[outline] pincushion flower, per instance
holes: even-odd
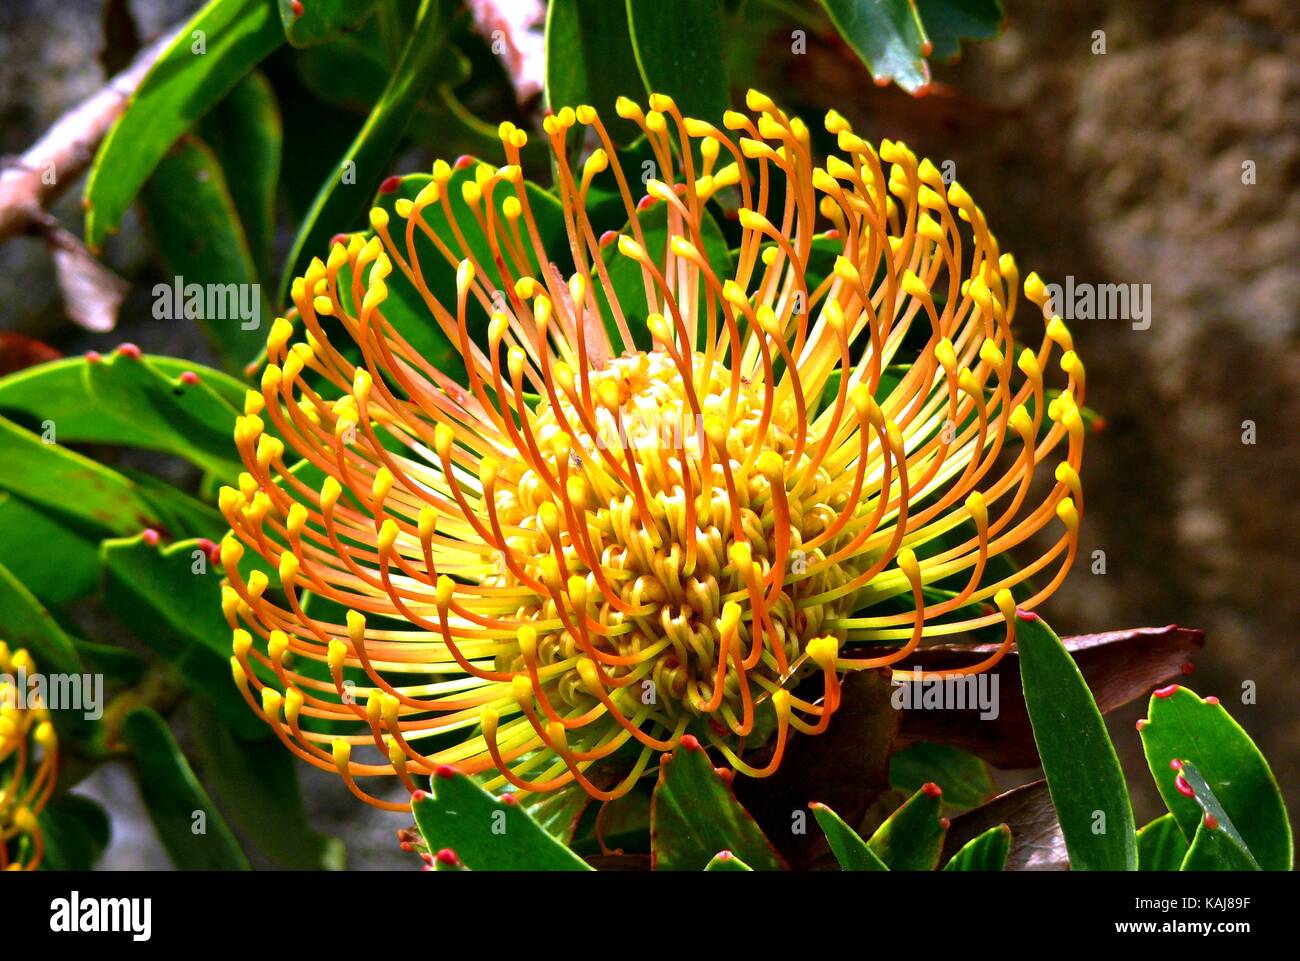
[[[659,174],[638,198],[596,110],[563,108],[544,122],[568,244],[545,250],[519,162],[526,133],[503,124],[504,166],[438,164],[419,192],[371,213],[372,235],[341,238],[292,285],[293,311],[272,326],[260,391],[251,391],[235,437],[248,472],[220,500],[232,530],[221,546],[235,678],[251,704],[301,759],[340,773],[359,798],[399,809],[362,788],[363,778],[396,775],[408,789],[444,764],[483,777],[489,786],[541,792],[577,782],[597,799],[626,793],[658,755],[692,735],[747,776],[776,770],[791,737],[822,733],[837,710],[845,672],[888,667],[912,675],[907,657],[926,640],[992,627],[1004,638],[994,654],[954,674],[987,670],[1014,644],[1016,586],[1031,609],[1059,586],[1075,558],[1081,503],[1084,369],[1036,274],[1022,279],[968,193],[898,141],[872,147],[835,111],[824,120],[840,151],[816,165],[808,127],[753,91],[746,112],[728,112],[721,127],[682,116],[668,96],[650,96],[649,111],[622,99],[617,112],[643,129]],[[401,282],[459,354],[465,377],[454,377],[413,347],[388,307]],[[733,260],[711,253],[708,208],[738,204],[739,243]],[[1042,315],[1038,346],[1017,348],[1012,324],[1022,293]],[[599,235],[590,214],[599,192],[623,204],[627,229]],[[1018,570],[992,561],[1033,537],[1038,556]],[[429,275],[455,270],[454,298],[435,294]],[[630,263],[641,281],[631,298],[611,277]],[[579,167],[569,163],[576,140],[593,148]],[[248,547],[279,577],[248,569]],[[646,226],[657,205],[667,232]]]
[[[35,870],[41,863],[44,852],[43,838],[38,819],[55,786],[58,762],[57,739],[46,708],[34,689],[20,690],[37,670],[25,648],[11,651],[6,643],[0,641],[0,870]]]

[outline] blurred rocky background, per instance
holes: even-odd
[[[950,159],[1007,250],[1050,282],[1151,284],[1150,329],[1137,330],[1127,321],[1075,321],[1071,326],[1088,371],[1088,403],[1105,417],[1106,427],[1088,440],[1084,537],[1078,568],[1046,611],[1061,634],[1173,622],[1205,629],[1208,641],[1189,683],[1201,694],[1216,694],[1261,745],[1300,821],[1300,687],[1296,680],[1300,600],[1300,109],[1300,7],[1290,0],[1137,4],[1123,0],[1008,0],[1008,29],[996,41],[969,44],[959,64],[937,66],[930,94],[920,100],[874,86],[848,51],[827,36],[810,36],[807,53],[791,55],[790,23],[773,13],[768,46],[754,54],[765,87],[789,104],[837,106],[870,138],[900,137],[937,163]],[[97,0],[31,0],[0,5],[0,154],[17,154],[103,81],[101,5]],[[18,238],[0,247],[0,331],[20,331],[69,352],[134,340],[149,350],[205,358],[208,347],[192,328],[150,320],[145,296],[159,269],[130,221],[105,251],[108,262],[136,285],[116,333],[93,336],[67,326],[49,259],[40,241]],[[393,818],[361,807],[328,775],[303,783],[319,828],[344,837],[352,867],[408,866],[412,859],[396,852]],[[117,835],[104,867],[162,867],[168,863],[143,816],[130,779],[108,767],[87,788],[114,809]],[[1142,823],[1160,811],[1133,727],[1143,708],[1136,705],[1110,718]],[[143,39],[149,40],[197,5],[186,0],[135,0],[128,5]],[[53,211],[74,232],[80,231],[79,189],[71,189]],[[1090,573],[1091,555],[1105,551],[1105,575]],[[1254,423],[1255,443],[1243,443],[1244,422]]]

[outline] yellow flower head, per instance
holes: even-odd
[[[309,763],[339,770],[354,794],[378,804],[358,779],[395,774],[408,787],[444,764],[531,792],[577,783],[599,799],[625,793],[658,755],[692,735],[752,777],[776,770],[792,733],[821,733],[838,707],[843,672],[899,665],[925,639],[989,627],[1003,631],[1000,649],[967,672],[994,665],[1014,641],[1015,586],[1028,609],[1055,591],[1074,559],[1080,513],[1084,372],[1063,322],[1049,317],[1039,346],[1017,349],[1011,323],[1022,294],[1045,315],[1045,285],[1002,252],[969,194],[900,142],[866,143],[833,111],[825,121],[841,152],[816,166],[806,125],[751,91],[748,113],[728,112],[722,128],[682,116],[668,97],[618,104],[619,115],[642,126],[654,176],[624,168],[599,116],[591,107],[559,110],[543,124],[556,169],[554,211],[520,175],[524,131],[503,124],[504,167],[439,163],[417,192],[371,213],[372,236],[340,240],[292,286],[294,311],[272,327],[260,393],[252,392],[235,436],[248,471],[220,500],[233,531],[222,547],[235,679],[286,744]],[[411,346],[410,303],[454,345],[463,376]],[[1017,571],[996,556],[1040,533],[1038,558]],[[623,234],[598,234],[591,217],[613,203],[629,223]],[[735,211],[740,243],[730,253],[708,209]],[[543,214],[562,224],[563,246],[542,244]],[[247,546],[280,581],[242,565]],[[390,290],[400,283],[407,292],[405,328]],[[577,142],[596,147],[578,167],[569,162]]]
[[[35,667],[25,648],[11,651],[7,644],[0,642],[0,870],[36,870],[44,854],[43,836],[37,820],[55,786],[58,760],[57,739],[46,708],[28,682],[35,673]]]

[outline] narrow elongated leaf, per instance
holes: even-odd
[[[249,870],[249,864],[230,829],[198,780],[163,719],[149,707],[137,707],[127,715],[123,724],[122,735],[135,760],[141,794],[160,839],[176,867],[182,870]]]
[[[752,868],[729,851],[722,851],[713,857],[705,867],[704,871],[729,871],[752,872]]]
[[[229,368],[237,370],[254,357],[264,344],[270,309],[262,291],[257,270],[221,165],[212,150],[196,137],[187,134],[161,159],[141,198],[171,281],[154,286],[154,317],[177,323],[192,319],[201,323]]]
[[[1197,830],[1198,835],[1203,828],[1222,835],[1238,852],[1238,857],[1227,859],[1229,864],[1247,863],[1253,871],[1259,869],[1258,862],[1220,801],[1209,784],[1191,761],[1180,762],[1179,772],[1194,799],[1204,813]],[[1217,843],[1209,846],[1217,850],[1221,846]],[[1225,869],[1235,870],[1239,868],[1229,867]]]
[[[988,830],[965,844],[945,865],[944,871],[1004,871],[1010,850],[1012,832],[1008,825],[1002,824]]]
[[[615,102],[620,95],[640,100],[644,91],[632,45],[626,4],[614,0],[552,0],[548,7],[546,27],[546,100],[552,110],[585,104],[595,106],[613,136],[626,143],[640,134],[639,128],[618,118],[614,111]]]
[[[959,56],[962,41],[968,39],[990,39],[998,36],[1005,24],[1005,15],[1000,0],[915,0],[924,30],[932,45],[930,56],[943,60],[954,60]]]
[[[656,870],[702,870],[718,851],[729,850],[756,870],[782,870],[787,866],[750,815],[737,801],[731,787],[713,768],[705,751],[692,738],[662,759],[659,780],[654,793],[651,816],[652,862]]]
[[[412,809],[418,827],[432,852],[448,849],[455,852],[460,863],[472,870],[533,870],[578,871],[591,870],[586,863],[537,824],[516,801],[513,795],[493,796],[468,776],[445,767],[431,778],[432,793],[419,795],[412,799]]]
[[[285,40],[273,0],[212,0],[184,27],[141,82],[128,107],[101,144],[90,173],[85,192],[87,246],[97,253],[107,233],[119,225],[121,218],[166,151],[238,82],[247,72]]]
[[[1171,813],[1166,813],[1146,825],[1137,832],[1139,871],[1178,871],[1188,851],[1189,844]]]
[[[92,527],[41,508],[17,496],[0,491],[0,564],[23,570],[23,584],[46,605],[61,605],[91,593],[99,581],[98,535]]]
[[[548,834],[565,844],[572,842],[579,821],[591,802],[591,798],[581,786],[576,784],[548,792],[528,794],[518,799],[521,806]]]
[[[878,81],[892,80],[905,90],[914,93],[929,85],[930,73],[925,58],[927,38],[913,0],[820,0],[833,24]]]
[[[893,813],[877,830],[868,841],[868,846],[891,871],[931,871],[937,867],[947,827],[942,815],[942,792],[934,785],[927,785],[918,791]]]
[[[992,781],[987,765],[978,757],[950,746],[925,743],[919,743],[894,754],[890,762],[890,785],[912,793],[928,782],[937,783],[943,790],[944,803],[956,807],[975,807],[985,802],[994,792]]]
[[[100,363],[87,365],[82,369],[92,397],[99,407],[131,421],[133,429],[148,435],[146,446],[178,456],[223,479],[232,480],[242,468],[233,440],[234,426],[239,412],[210,386],[212,372],[202,367],[190,368],[187,375],[168,376],[146,356],[136,361],[114,353]]]
[[[362,21],[375,7],[379,0],[309,0],[305,3],[292,0],[278,0],[279,10],[285,33],[290,43],[296,47],[307,47],[336,37]]]
[[[293,277],[301,274],[312,257],[326,253],[327,240],[335,233],[354,227],[372,193],[385,174],[385,167],[401,140],[430,79],[429,71],[444,46],[446,29],[444,13],[447,0],[422,0],[405,49],[383,94],[332,175],[320,188],[311,207],[304,217],[280,281],[278,303],[285,303]]]
[[[1137,851],[1133,815],[1123,772],[1100,713],[1080,671],[1061,641],[1042,619],[1033,615],[1017,618],[1016,633],[1024,697],[1051,796],[1057,812],[1073,870],[1137,870]]]
[[[230,677],[230,632],[221,613],[220,572],[209,566],[196,542],[179,542],[162,549],[148,545],[141,537],[106,540],[100,549],[105,579],[105,599],[114,615],[134,631],[140,640],[169,662],[196,692],[206,698],[237,734],[252,739],[267,737],[270,731],[248,707]]]
[[[74,645],[47,610],[31,594],[9,568],[0,566],[0,636],[12,649],[23,648],[28,649],[40,670],[47,673],[76,673],[79,668],[79,661]]]
[[[729,88],[722,43],[722,13],[719,0],[627,0],[628,20],[637,63],[646,92],[671,95],[684,115],[718,123],[729,104]]]
[[[255,70],[242,80],[199,124],[199,135],[212,149],[220,164],[260,281],[265,285],[272,280],[272,249],[277,184],[279,179],[283,137],[280,111],[273,88],[263,73]]]
[[[192,701],[192,731],[197,743],[205,783],[212,789],[222,810],[236,828],[278,867],[291,870],[342,869],[347,854],[341,842],[309,828],[297,777],[298,763],[276,738],[245,739],[231,729],[221,716],[202,700]]]
[[[823,804],[815,803],[810,806],[842,871],[885,871],[890,870],[868,844],[833,811]]]
[[[48,444],[4,418],[0,418],[0,461],[5,467],[0,473],[0,487],[33,503],[59,511],[114,533],[134,533],[157,524],[157,513],[134,483],[124,476],[88,458],[53,444]]]
[[[232,480],[242,468],[233,441],[234,422],[243,403],[246,386],[222,373],[185,360],[150,355],[134,359],[115,351],[94,364],[83,358],[69,358],[23,371],[0,381],[0,409],[36,427],[49,423],[56,442],[106,444],[145,448],[175,455],[225,480]]]
[[[70,357],[28,368],[0,379],[0,412],[29,426],[47,419],[55,421],[57,436],[60,441],[150,446],[151,431],[143,428],[129,411],[97,407],[85,370],[89,363],[85,357]],[[242,408],[247,385],[236,378],[186,359],[151,354],[142,356],[140,363],[168,380],[172,390],[182,382],[178,379],[187,371],[197,373],[202,384],[223,400],[231,409]],[[103,360],[110,365],[117,356],[116,352]]]
[[[1244,848],[1222,829],[1212,828],[1203,820],[1199,825],[1179,869],[1188,872],[1209,871],[1258,871],[1259,866]]]
[[[62,871],[90,871],[109,843],[111,831],[108,813],[94,800],[77,795],[69,794],[53,799],[38,816],[45,847],[42,869]]]
[[[1290,870],[1293,856],[1291,828],[1280,790],[1266,760],[1249,736],[1216,700],[1204,700],[1183,686],[1164,689],[1151,698],[1147,722],[1141,728],[1142,743],[1157,788],[1186,839],[1194,839],[1204,810],[1195,796],[1186,796],[1187,762],[1199,773],[1231,822],[1237,826],[1250,853],[1264,870]],[[1183,762],[1179,771],[1171,765],[1174,761]]]
[[[41,674],[57,674],[76,675],[82,672],[80,660],[73,643],[46,608],[33,596],[9,568],[0,564],[0,638],[13,649],[27,648]],[[60,738],[72,742],[89,742],[99,733],[98,723],[87,719],[84,711],[70,708],[51,710],[51,719]]]

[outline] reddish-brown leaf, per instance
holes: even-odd
[[[1146,694],[1162,682],[1180,675],[1191,657],[1204,645],[1204,633],[1199,630],[1168,625],[1062,638],[1077,663],[1103,715]],[[1013,650],[989,674],[998,678],[998,718],[981,720],[979,709],[904,710],[898,746],[918,741],[949,744],[971,752],[1002,768],[1036,767],[1039,761],[1021,689],[1018,658]],[[966,647],[943,645],[919,649],[908,657],[907,668],[918,666],[927,672],[969,665],[987,656],[996,647],[989,645]]]

